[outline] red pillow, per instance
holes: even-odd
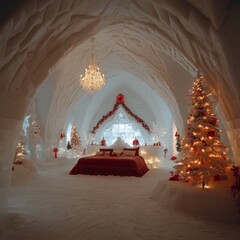
[[[106,149],[100,148],[99,151],[106,153],[110,152],[109,153],[110,157],[111,156],[113,151],[113,149]]]
[[[122,150],[126,150],[135,151],[135,156],[139,156],[139,147],[135,148],[125,148]]]

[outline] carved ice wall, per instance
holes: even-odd
[[[51,131],[58,131],[64,122],[64,114],[74,107],[76,102],[81,101],[81,97],[85,99],[85,93],[79,88],[77,79],[89,62],[90,39],[95,36],[95,55],[102,70],[110,80],[115,76],[120,75],[124,78],[124,72],[147,84],[162,97],[173,113],[175,120],[182,119],[187,110],[182,97],[186,92],[190,82],[198,70],[205,75],[224,117],[224,125],[229,138],[236,162],[239,163],[240,147],[240,104],[239,95],[240,83],[239,78],[240,74],[239,61],[240,52],[239,15],[240,7],[238,1],[224,0],[219,1],[213,0],[189,0],[185,1],[171,0],[153,1],[141,0],[85,0],[81,1],[49,0],[22,1],[24,5],[7,18],[0,27],[0,155],[0,213],[6,212],[7,207],[6,192],[8,187],[11,165],[17,141],[25,114],[30,103],[41,84],[49,78],[53,79],[54,83],[53,100],[45,120],[47,129],[52,129],[45,133],[51,135]]]

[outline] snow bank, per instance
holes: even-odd
[[[36,177],[38,174],[38,172],[35,161],[31,160],[22,160],[22,164],[15,164],[13,165],[13,169],[11,177],[11,185],[13,186],[21,184],[24,184],[30,181],[31,181],[31,179]]]
[[[231,183],[230,181],[218,182],[213,182],[210,188],[203,188],[200,186],[193,186],[189,184],[181,182],[176,182],[165,180],[160,180],[158,184],[154,190],[152,194],[153,199],[158,201],[162,207],[170,209],[175,211],[179,211],[195,217],[216,222],[229,223],[236,223],[240,221],[240,216],[237,212],[237,208],[233,199],[230,187]]]

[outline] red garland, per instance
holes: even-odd
[[[116,97],[116,103],[114,104],[114,108],[100,119],[96,125],[97,126],[94,126],[91,132],[93,134],[95,134],[97,129],[110,117],[116,112],[120,104],[122,106],[128,114],[132,116],[138,123],[142,125],[142,127],[146,129],[149,133],[151,132],[150,127],[140,118],[131,111],[125,104],[125,100],[124,95],[120,94]]]

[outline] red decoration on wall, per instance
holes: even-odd
[[[63,140],[61,139],[65,138],[65,135],[64,131],[61,131],[60,134],[60,139]]]
[[[134,145],[132,146],[139,146],[140,144],[139,145],[139,140],[135,138],[136,139],[134,139],[132,144]]]
[[[56,146],[53,150],[55,156],[54,156],[56,160],[58,156],[57,157],[58,149]]]
[[[106,140],[103,138],[101,141],[100,145],[102,146],[106,146]]]
[[[161,146],[161,142],[159,141],[155,143],[153,143],[153,146]]]
[[[164,158],[166,158],[166,155],[168,151],[167,147],[166,149],[162,150],[164,151]]]
[[[123,94],[119,94],[116,98],[116,103],[114,105],[113,109],[110,111],[100,119],[96,125],[97,126],[94,126],[91,132],[93,134],[95,134],[99,127],[110,117],[114,115],[120,105],[122,105],[122,106],[128,114],[132,116],[138,123],[142,125],[142,127],[148,131],[150,133],[151,131],[149,126],[140,118],[131,111],[125,104],[125,99]]]
[[[123,94],[119,94],[116,98],[116,103],[124,103],[125,102],[125,98]]]

